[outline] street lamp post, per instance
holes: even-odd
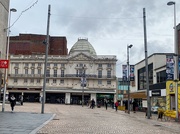
[[[9,49],[10,35],[10,26],[11,16],[11,12],[15,12],[18,11],[14,8],[11,8],[9,12],[9,16],[8,27],[6,30],[7,30],[7,35],[8,39],[7,39],[6,54],[6,58],[8,61],[9,57]],[[3,97],[2,112],[4,112],[5,102],[6,93],[7,85],[8,73],[6,69],[5,68],[5,73],[4,86]]]
[[[81,81],[82,91],[82,108],[84,105],[84,88],[86,85],[86,79],[84,66],[83,64],[82,71]]]
[[[128,88],[128,114],[130,114],[130,83],[129,70],[129,49],[134,45],[131,44],[129,45],[127,45],[127,74]]]
[[[179,118],[178,115],[178,85],[179,77],[178,62],[178,49],[177,34],[176,19],[176,3],[173,1],[171,1],[166,4],[169,6],[174,5],[174,52],[175,54],[174,59],[175,63],[174,72],[174,78],[176,91],[175,92],[175,100],[176,116],[176,121],[180,120],[177,118]]]

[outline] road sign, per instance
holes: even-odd
[[[9,60],[0,60],[0,68],[8,68],[9,62]]]

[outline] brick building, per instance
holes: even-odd
[[[15,55],[21,54],[24,55],[41,54],[45,54],[46,48],[45,44],[43,44],[43,42],[46,38],[46,35],[30,34],[19,34],[19,36],[11,36],[10,39],[9,53]],[[67,46],[67,42],[66,37],[52,36],[50,36],[49,39],[49,46],[48,55],[67,55],[68,51]]]

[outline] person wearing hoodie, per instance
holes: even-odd
[[[10,103],[12,112],[14,111],[14,107],[16,103],[16,97],[15,99],[14,95],[11,95],[10,99]]]

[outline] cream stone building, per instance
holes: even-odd
[[[69,52],[69,55],[65,56],[59,56],[49,55],[47,60],[46,81],[46,103],[54,103],[77,104],[81,104],[82,100],[82,94],[84,97],[84,101],[85,105],[90,99],[95,99],[96,102],[103,105],[104,101],[104,97],[108,98],[110,102],[114,102],[114,97],[116,93],[116,64],[117,60],[115,55],[97,55],[95,50],[92,45],[88,41],[88,39],[79,39],[72,47]],[[10,55],[10,67],[8,73],[8,86],[7,94],[14,94],[17,98],[23,94],[24,101],[33,102],[39,102],[39,99],[42,94],[43,83],[44,77],[44,71],[45,55]],[[85,87],[82,86],[82,82],[81,79],[84,75],[86,80],[84,82]]]

